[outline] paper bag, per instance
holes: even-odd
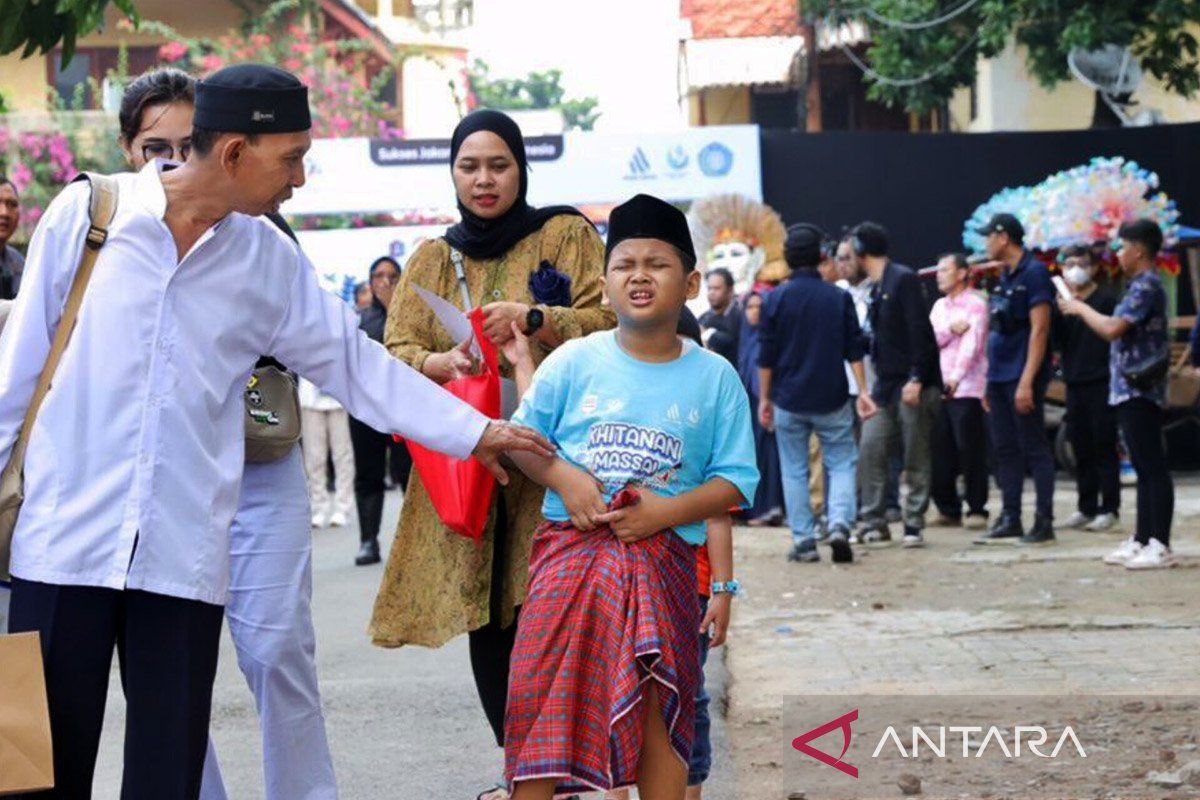
[[[47,696],[39,634],[33,632],[0,636],[0,796],[54,788],[53,756]]]

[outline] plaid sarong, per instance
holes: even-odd
[[[635,785],[643,738],[643,687],[646,680],[657,679],[659,704],[674,750],[686,765],[692,748],[696,689],[700,674],[695,642],[699,625],[695,549],[669,530],[635,544],[624,544],[606,528],[584,533],[569,525],[547,524],[536,534],[532,549],[530,587],[521,614],[511,666],[505,738],[506,774],[509,782],[559,777],[556,797]]]

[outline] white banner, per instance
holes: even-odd
[[[641,191],[671,201],[686,202],[717,193],[737,193],[762,200],[759,137],[757,125],[692,128],[674,132],[631,134],[572,131],[560,136],[527,137],[527,153],[531,166],[529,200],[534,205],[569,204],[577,206],[618,203]],[[415,209],[455,209],[454,194],[449,172],[449,140],[420,140],[318,139],[306,159],[307,182],[282,209],[287,215],[391,212]]]

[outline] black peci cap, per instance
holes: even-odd
[[[223,68],[196,85],[194,126],[214,131],[257,134],[288,133],[308,130],[312,127],[307,88],[291,73],[274,67],[254,64],[244,64]]]
[[[609,218],[606,248],[606,259],[622,240],[640,238],[657,239],[669,243],[695,260],[696,256],[694,246],[686,217],[679,209],[659,198],[644,194],[639,194],[613,209]]]

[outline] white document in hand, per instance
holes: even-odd
[[[473,338],[474,332],[470,321],[466,315],[453,304],[437,295],[419,286],[413,285],[419,296],[429,305],[435,316],[459,346],[468,339]],[[471,347],[472,354],[478,359],[483,359],[478,343],[473,341]]]

